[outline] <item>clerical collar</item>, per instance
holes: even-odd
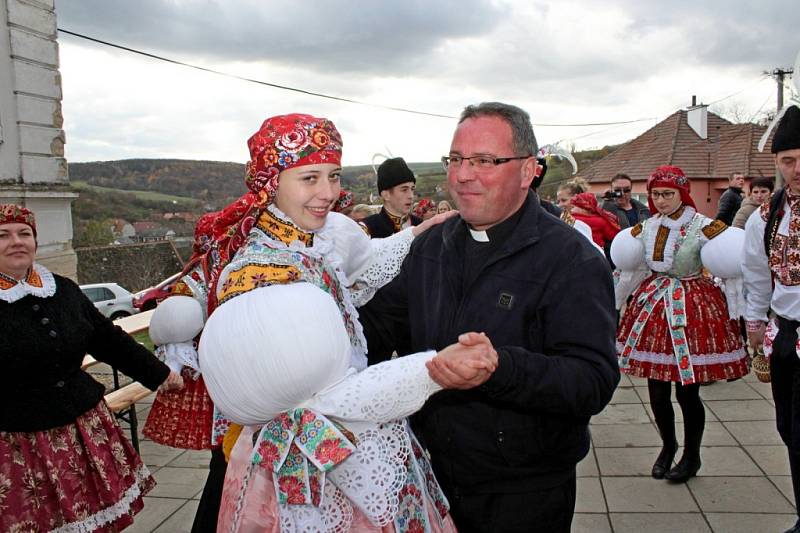
[[[392,223],[394,228],[394,233],[400,232],[404,227],[409,218],[409,215],[402,216],[398,216],[394,215],[387,210],[384,205],[382,209],[388,217]]]
[[[529,201],[527,196],[522,206],[511,216],[505,220],[491,227],[484,231],[474,229],[468,226],[470,236],[474,241],[483,243],[490,242],[497,244],[504,242],[511,234],[516,227]]]

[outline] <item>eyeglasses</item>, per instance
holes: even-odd
[[[441,161],[444,169],[448,171],[450,167],[460,167],[464,161],[469,161],[470,166],[482,169],[491,169],[498,165],[506,163],[515,160],[523,160],[534,156],[530,155],[498,158],[484,155],[479,155],[468,157],[454,155],[452,156],[442,156]]]
[[[630,193],[632,189],[630,188],[613,188],[615,189],[611,189],[615,192]]]
[[[675,197],[676,191],[662,191],[664,192],[656,191],[651,191],[649,194],[651,198],[655,199],[662,198],[666,200],[670,200]]]

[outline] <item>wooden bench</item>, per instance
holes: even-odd
[[[133,382],[122,387],[119,386],[119,378],[117,369],[112,367],[114,382],[114,390],[105,395],[105,400],[111,411],[120,419],[129,423],[132,444],[139,453],[138,430],[138,423],[135,406],[137,402],[153,393],[149,389],[137,382]],[[129,334],[139,333],[148,329],[153,310],[115,320],[116,324]],[[85,370],[101,362],[90,355],[86,355],[81,366]]]

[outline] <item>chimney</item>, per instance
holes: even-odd
[[[692,106],[687,109],[687,120],[688,124],[701,139],[708,139],[707,128],[707,107],[709,106],[703,104],[697,105],[696,95],[692,95]]]

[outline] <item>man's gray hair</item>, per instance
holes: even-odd
[[[517,156],[527,155],[536,156],[538,150],[538,146],[531,123],[529,113],[516,106],[499,102],[484,102],[476,105],[469,105],[463,110],[459,119],[459,124],[467,119],[485,116],[494,116],[502,119],[510,125],[512,132],[513,148]]]

